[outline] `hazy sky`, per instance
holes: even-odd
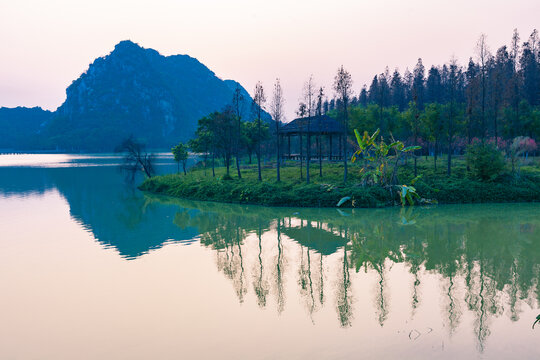
[[[292,118],[302,91],[303,84],[312,73],[317,84],[324,86],[330,96],[333,75],[342,63],[352,74],[356,92],[386,67],[402,69],[414,67],[418,57],[422,57],[425,66],[444,63],[453,55],[463,64],[473,52],[476,41],[481,33],[486,33],[492,50],[509,43],[514,27],[519,30],[522,40],[527,38],[534,28],[540,27],[540,0],[370,0],[335,0],[331,1],[309,0],[198,0],[194,1],[172,0],[85,0],[0,0],[0,106],[40,106],[54,111],[64,100],[66,87],[83,72],[95,58],[109,53],[120,40],[129,39],[145,47],[154,48],[164,55],[185,54],[195,57],[224,79],[236,79],[251,93],[257,80],[261,80],[269,93],[276,77],[280,77],[286,98],[287,118]]]

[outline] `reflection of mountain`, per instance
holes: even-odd
[[[524,306],[537,307],[540,299],[540,265],[540,206],[536,204],[448,206],[407,209],[372,209],[350,210],[273,208],[188,201],[142,194],[125,183],[114,167],[35,168],[0,168],[0,195],[42,192],[56,188],[69,203],[71,215],[93,234],[104,246],[116,248],[124,258],[133,259],[170,241],[178,242],[191,241],[196,238],[215,254],[217,267],[231,283],[239,302],[254,301],[261,308],[275,307],[278,313],[283,313],[297,297],[313,322],[317,320],[317,312],[326,307],[335,311],[338,323],[344,327],[355,326],[354,314],[365,301],[357,299],[365,295],[373,305],[379,326],[387,326],[395,311],[392,307],[392,290],[397,270],[399,282],[408,282],[410,291],[405,295],[412,319],[426,300],[422,289],[427,277],[438,280],[445,328],[450,334],[460,327],[466,313],[474,317],[473,328],[480,351],[484,347],[493,319],[503,315],[514,321],[519,320]],[[367,278],[374,283],[367,291],[357,291]]]
[[[0,168],[0,193],[13,194],[42,193],[56,187],[69,204],[71,216],[78,221],[103,245],[116,248],[123,257],[130,259],[141,255],[168,242],[189,242],[199,234],[193,226],[181,230],[172,221],[177,211],[177,207],[147,203],[138,190],[124,183],[116,167],[75,167],[53,168]]]

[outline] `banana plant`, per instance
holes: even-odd
[[[421,198],[416,191],[415,187],[413,187],[413,186],[419,178],[420,179],[421,175],[419,175],[412,180],[410,185],[396,185],[400,192],[400,197],[402,207],[403,206],[405,206],[407,202],[410,206],[414,205],[414,199],[421,199]]]
[[[378,184],[384,186],[388,185],[396,178],[398,162],[401,155],[422,148],[418,146],[410,146],[406,147],[401,141],[394,141],[387,144],[381,136],[379,141],[377,139],[380,133],[380,129],[377,129],[371,136],[365,130],[362,136],[359,131],[355,129],[354,132],[358,145],[358,149],[352,156],[352,162],[356,162],[361,156],[365,161],[364,167],[360,170],[361,178],[365,184]],[[391,177],[388,176],[390,160],[394,160],[394,166]],[[411,195],[416,192],[411,190]],[[409,193],[409,188],[406,192]]]

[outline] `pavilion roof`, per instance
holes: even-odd
[[[310,134],[339,134],[343,133],[344,127],[339,121],[327,115],[321,115],[319,116],[315,116],[303,118],[297,118],[290,122],[283,125],[280,130],[280,134],[289,134],[308,133],[308,128]]]

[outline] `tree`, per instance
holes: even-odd
[[[348,118],[348,103],[350,98],[352,94],[352,87],[353,83],[352,78],[349,72],[345,70],[342,65],[338,70],[336,75],[334,79],[334,85],[333,83],[334,90],[338,98],[341,102],[342,110],[341,115],[343,123],[343,130],[344,142],[343,151],[344,173],[344,182],[348,181],[347,180],[347,152]]]
[[[429,140],[433,141],[434,145],[434,149],[433,153],[434,159],[434,168],[437,172],[437,161],[438,157],[439,147],[440,140],[443,134],[444,128],[444,124],[442,120],[442,105],[438,103],[431,103],[426,105],[426,106],[420,120],[426,135]]]
[[[405,90],[403,82],[400,73],[396,68],[392,76],[391,83],[391,91],[392,105],[396,105],[400,111],[404,110],[406,105],[405,100]]]
[[[446,131],[447,131],[448,151],[447,171],[447,175],[451,176],[451,165],[453,146],[454,138],[457,128],[456,118],[457,116],[457,109],[458,91],[461,73],[456,59],[452,57],[450,61],[449,69],[448,90],[449,98],[447,122]]]
[[[319,130],[323,129],[322,128],[321,123],[322,119],[322,100],[324,96],[324,91],[323,87],[320,87],[317,97],[317,101],[316,114],[318,117]],[[322,139],[320,133],[317,136],[317,148],[319,160],[319,177],[322,177]]]
[[[234,146],[235,155],[236,161],[237,174],[239,179],[243,178],[242,177],[240,167],[240,152],[241,138],[242,118],[244,99],[239,85],[237,82],[235,90],[233,95],[232,106],[236,119],[236,136],[234,136],[235,141]]]
[[[209,139],[211,135],[208,133],[203,133],[198,129],[195,134],[195,137],[188,141],[188,146],[193,152],[198,153],[203,155],[203,160],[204,174],[206,177],[207,161],[208,153],[210,148],[209,143],[210,145]]]
[[[416,101],[416,96],[414,102],[409,103],[409,109],[404,113],[406,121],[412,133],[413,137],[413,145],[416,146],[418,145],[418,140],[420,129],[420,115]],[[417,158],[413,151],[412,153],[414,158],[414,176],[417,177]]]
[[[210,152],[212,160],[212,176],[215,177],[215,162],[217,143],[216,139],[215,122],[215,115],[211,114],[198,120],[198,128],[197,132],[205,135],[206,145]]]
[[[259,135],[259,125],[256,120],[252,122],[242,122],[242,143],[245,148],[249,158],[249,164],[253,163],[252,162],[252,154],[257,151],[257,148],[259,141],[264,142],[270,138],[269,127],[267,123],[261,123],[260,132],[260,138]]]
[[[305,82],[303,92],[303,100],[306,105],[307,111],[307,129],[306,162],[306,183],[310,184],[310,173],[311,151],[311,120],[313,115],[314,109],[315,91],[315,87],[313,79],[313,75],[311,75],[309,79]]]
[[[425,69],[422,62],[422,58],[419,58],[417,63],[413,71],[413,83],[412,92],[413,100],[416,103],[419,110],[422,110],[424,106],[425,72]]]
[[[299,137],[300,159],[300,178],[302,181],[303,177],[303,123],[301,119],[302,119],[306,116],[307,112],[307,107],[305,103],[304,102],[300,102],[299,107],[297,111],[297,115],[300,119],[299,128]]]
[[[428,73],[428,77],[426,83],[426,88],[425,95],[426,103],[443,103],[443,94],[442,81],[440,72],[438,68],[432,65]]]
[[[540,105],[540,69],[538,49],[540,46],[539,42],[538,31],[535,29],[530,36],[527,42],[523,44],[521,57],[520,60],[520,64],[522,76],[522,91],[524,99],[532,106]]]
[[[487,79],[486,72],[486,64],[488,61],[490,56],[489,49],[487,45],[487,37],[485,34],[481,34],[476,46],[476,51],[480,68],[481,90],[481,131],[480,135],[483,143],[487,132],[486,123],[485,111],[486,103]]]
[[[256,151],[257,156],[258,168],[258,180],[262,182],[261,163],[261,149],[262,133],[261,124],[262,120],[261,118],[265,102],[266,102],[266,98],[263,87],[260,81],[256,83],[253,100],[253,104],[255,108],[257,129],[258,129],[257,148],[257,153]]]
[[[467,143],[471,144],[474,132],[474,116],[476,104],[476,95],[478,87],[478,66],[474,62],[472,58],[469,58],[468,66],[465,74],[467,85],[466,90],[467,108],[466,106],[467,129]]]
[[[186,165],[188,157],[188,146],[182,143],[177,144],[179,145],[174,146],[171,150],[172,154],[174,155],[174,159],[177,163],[178,169],[178,173],[179,171],[179,164],[182,163],[182,164],[184,175],[186,175]]]
[[[274,84],[274,91],[272,96],[272,100],[270,106],[270,112],[273,119],[275,123],[276,129],[276,163],[277,181],[280,182],[280,164],[281,160],[280,153],[280,126],[284,116],[283,111],[284,99],[279,77]]]
[[[236,136],[234,136],[236,125],[236,120],[234,112],[232,108],[228,107],[222,112],[213,112],[214,137],[216,142],[216,149],[221,155],[223,157],[226,168],[226,172],[227,176],[230,176],[230,165],[234,150],[235,144],[237,141]]]
[[[149,178],[155,174],[154,165],[155,156],[146,152],[144,144],[138,141],[132,136],[124,140],[115,150],[118,153],[124,153],[122,169],[127,171],[133,180],[137,171],[141,171]]]

